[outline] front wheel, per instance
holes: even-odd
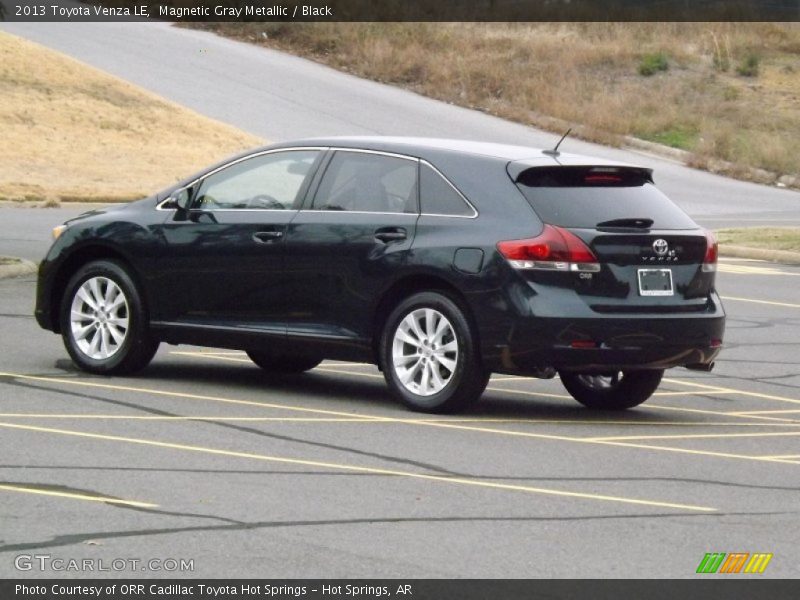
[[[87,264],[78,270],[67,285],[61,307],[61,329],[65,347],[76,365],[86,371],[99,374],[128,374],[144,368],[152,359],[158,347],[158,341],[152,338],[149,331],[142,296],[125,266],[115,261],[99,260]]]
[[[664,370],[641,370],[639,371],[621,371],[605,374],[587,374],[564,372],[559,373],[562,383],[568,392],[579,402],[589,408],[600,410],[622,410],[634,407],[646,401],[657,389],[663,376]]]
[[[390,315],[386,322],[380,344],[380,360],[385,379],[393,393],[407,406],[413,410],[434,413],[447,413],[462,410],[479,399],[487,384],[490,374],[482,365],[473,331],[462,309],[451,299],[441,293],[423,292],[409,297],[400,303]]]

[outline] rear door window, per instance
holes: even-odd
[[[417,160],[372,153],[340,150],[335,153],[326,170],[313,202],[313,209],[318,210],[389,213],[417,213]]]
[[[637,219],[652,220],[652,229],[694,229],[698,226],[677,206],[653,185],[649,171],[641,169],[610,167],[547,167],[526,169],[517,178],[516,184],[542,220],[546,223],[564,227],[581,228],[596,228],[598,224],[618,221],[623,222]]]

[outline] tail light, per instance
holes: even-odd
[[[707,244],[706,251],[702,266],[702,272],[714,272],[717,270],[718,250],[718,243],[713,232],[707,230],[705,233]]]
[[[541,234],[535,238],[519,240],[502,241],[497,244],[498,249],[514,268],[584,272],[597,272],[601,269],[596,257],[586,244],[577,236],[568,230],[555,226],[546,224]]]

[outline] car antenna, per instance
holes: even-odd
[[[561,144],[564,140],[569,134],[573,130],[570,127],[561,138],[552,150],[543,150],[543,154],[550,156],[556,157],[560,155],[558,149]]]

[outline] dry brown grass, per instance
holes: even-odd
[[[727,245],[785,251],[800,252],[800,228],[757,228],[741,228],[723,229],[716,232],[717,238],[721,245]]]
[[[582,137],[607,143],[618,143],[623,135],[632,135],[696,152],[696,164],[713,158],[781,173],[800,173],[800,24],[742,23],[546,23],[535,24],[433,23],[383,23],[239,24],[202,25],[220,33],[300,54],[371,79],[406,87],[423,94],[553,130],[563,130],[564,124],[579,124]],[[670,68],[647,78],[637,70],[645,55],[664,52]],[[759,74],[755,77],[738,76],[736,68],[752,54],[759,58]]]
[[[216,122],[48,49],[0,32],[0,129],[2,136],[0,148],[0,200],[42,200],[54,204],[61,200],[109,201],[128,200],[149,194],[191,173],[204,165],[237,151],[260,143],[259,139],[226,125]]]

